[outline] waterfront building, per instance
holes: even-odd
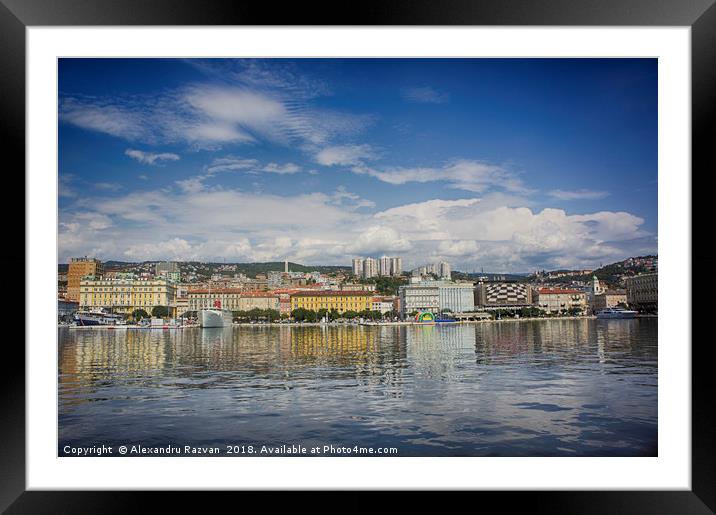
[[[180,317],[189,310],[188,293],[188,286],[184,285],[177,285],[176,302],[175,301],[176,309],[176,317]]]
[[[378,275],[378,260],[371,258],[365,258],[363,265],[363,277],[365,279],[374,277]]]
[[[439,311],[448,311],[455,313],[472,312],[474,309],[474,285],[471,283],[450,283],[441,281],[438,285],[439,301]]]
[[[253,309],[260,309],[264,310],[269,309],[279,311],[280,307],[280,303],[279,296],[275,294],[263,292],[244,292],[239,296],[238,306],[238,310],[243,311],[249,311]]]
[[[402,273],[402,257],[393,257],[389,259],[391,263],[390,268],[390,272],[392,276],[400,276]]]
[[[532,305],[532,289],[528,284],[515,282],[511,283],[501,282],[495,282],[493,283],[479,283],[475,289],[475,305],[480,307],[487,308],[527,307]]]
[[[214,308],[216,300],[220,301],[221,308],[233,311],[240,310],[239,303],[241,296],[242,288],[196,288],[188,290],[188,303],[189,311],[197,311],[203,309]]]
[[[626,290],[608,290],[603,293],[594,295],[589,303],[591,312],[595,313],[601,309],[612,308],[620,305],[627,306],[627,295]]]
[[[160,262],[155,264],[155,276],[164,276],[176,282],[179,282],[181,277],[179,264],[175,262]]]
[[[290,293],[278,293],[279,303],[279,313],[282,315],[286,315],[290,316],[291,308],[291,304]]]
[[[363,291],[346,292],[344,291],[303,291],[291,295],[291,310],[301,308],[314,311],[318,311],[321,309],[332,310],[334,309],[341,313],[348,311],[354,311],[358,312],[371,309],[372,293]]]
[[[67,277],[67,287],[66,300],[80,301],[80,283],[83,277],[88,276],[98,277],[103,275],[104,269],[102,262],[98,259],[84,257],[80,258],[72,258],[69,263]]]
[[[371,311],[378,311],[382,314],[387,313],[394,310],[394,305],[395,297],[391,296],[385,297],[373,297],[371,305]]]
[[[399,288],[400,310],[401,315],[404,319],[412,313],[419,311],[425,311],[438,312],[440,305],[440,299],[438,286],[429,282],[424,282],[400,286]]]
[[[541,288],[537,290],[537,296],[535,303],[537,307],[548,312],[556,313],[568,310],[574,308],[578,308],[585,312],[587,304],[585,292],[573,289]]]
[[[656,312],[658,309],[658,273],[650,273],[628,278],[626,280],[627,303],[633,308],[641,311]]]
[[[356,258],[353,258],[352,263],[352,268],[353,274],[357,277],[362,277],[363,275],[364,259],[360,257]]]
[[[161,306],[169,308],[170,316],[176,316],[176,300],[177,288],[176,283],[164,277],[148,279],[137,278],[134,274],[118,274],[114,279],[91,277],[86,277],[80,281],[80,296],[79,303],[80,309],[85,310],[104,308],[114,313],[130,314],[137,309],[143,309],[149,313],[155,307]]]

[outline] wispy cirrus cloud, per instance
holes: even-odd
[[[450,97],[448,93],[437,90],[430,86],[422,86],[418,87],[404,88],[401,93],[404,100],[414,103],[419,103],[442,104],[449,102]]]
[[[305,73],[305,71],[300,71],[295,63],[283,61],[268,61],[253,59],[189,59],[185,61],[214,81],[232,85],[240,84],[245,87],[263,90],[270,90],[280,95],[289,96],[293,99],[306,100],[333,94],[333,89],[327,81]]]
[[[494,165],[479,161],[466,159],[458,159],[449,162],[440,167],[374,167],[363,165],[356,166],[352,168],[353,173],[368,175],[384,182],[395,185],[410,183],[444,182],[448,187],[458,189],[475,192],[482,192],[492,189],[501,189],[512,193],[527,194],[532,192],[515,173],[501,166]]]
[[[345,165],[343,166],[361,165],[367,160],[372,160],[378,157],[377,152],[369,145],[364,144],[360,145],[343,145],[326,147],[316,153],[315,157],[315,161],[321,165],[328,166]]]
[[[578,200],[593,200],[602,199],[609,196],[609,192],[584,189],[572,191],[558,190],[553,190],[547,193],[548,195],[554,198],[565,201]]]
[[[134,106],[123,103],[112,102],[108,99],[100,99],[93,97],[62,97],[59,102],[59,113],[60,121],[73,125],[77,127],[102,133],[132,141],[150,137],[146,125],[144,114]]]
[[[155,165],[159,164],[163,161],[176,161],[180,159],[180,156],[174,153],[157,153],[149,152],[133,149],[127,149],[124,154],[143,164]]]
[[[224,172],[237,172],[258,173],[262,172],[280,174],[282,175],[300,173],[303,169],[298,165],[290,162],[281,164],[282,163],[271,162],[267,164],[263,164],[256,159],[251,159],[228,156],[219,158],[215,158],[205,169],[208,175],[212,175]]]
[[[317,145],[325,145],[334,139],[352,136],[361,132],[374,121],[372,115],[349,113],[315,106],[306,98],[293,98],[290,90],[264,90],[243,86],[209,83],[197,83],[152,97],[121,97],[104,98],[64,95],[60,99],[59,111],[60,121],[84,129],[103,133],[130,141],[139,141],[150,144],[183,143],[202,149],[216,149],[228,144],[253,144],[264,142],[313,148]]]

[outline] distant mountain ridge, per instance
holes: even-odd
[[[259,262],[255,263],[221,262],[177,261],[182,272],[195,272],[201,275],[210,275],[217,274],[229,276],[235,274],[242,273],[249,277],[254,277],[258,274],[274,271],[284,271],[285,262]],[[104,261],[104,270],[114,270],[135,271],[152,269],[156,263],[165,262],[156,260],[137,262],[131,262],[114,260]],[[326,273],[351,270],[351,266],[329,265],[303,265],[289,261],[289,271],[298,272],[311,272],[315,271]],[[62,273],[67,271],[68,264],[58,264],[58,271]]]

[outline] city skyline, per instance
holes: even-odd
[[[406,270],[428,262],[448,261],[457,270],[489,269],[494,272],[524,272],[537,269],[589,268],[635,255],[657,254],[656,59],[266,59],[250,60],[106,59],[59,59],[59,260],[86,254],[103,260],[241,262],[293,261],[348,266],[354,256],[401,255]]]

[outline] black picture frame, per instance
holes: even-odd
[[[234,1],[184,0],[0,0],[0,134],[7,166],[3,177],[7,200],[25,190],[24,175],[10,170],[25,170],[25,29],[30,26],[147,25],[410,25],[686,26],[691,27],[692,61],[692,217],[694,224],[710,218],[706,210],[711,190],[706,182],[713,175],[708,127],[716,112],[716,7],[713,0],[560,0],[539,2],[534,0],[442,1],[419,0],[386,2],[365,1],[344,12],[339,2],[331,6],[285,3],[279,9],[268,3]],[[711,513],[716,510],[716,463],[713,436],[716,432],[713,413],[714,376],[709,359],[710,338],[697,339],[694,330],[692,352],[692,487],[691,491],[485,492],[480,495],[497,499],[502,509],[524,504],[533,512],[626,513]],[[144,511],[149,495],[160,495],[165,511],[174,502],[186,508],[192,506],[187,492],[157,494],[130,492],[25,491],[25,351],[16,338],[5,342],[6,366],[0,376],[3,391],[0,400],[0,508],[10,513],[95,513]],[[17,223],[21,209],[5,201],[6,240],[15,246],[0,255],[12,291],[25,291],[18,271],[25,269],[24,224]],[[716,259],[703,243],[692,250],[692,269],[712,270]],[[692,288],[692,306],[704,304],[716,281],[706,276],[698,288]],[[690,340],[663,344],[690,345]],[[694,225],[692,241],[700,242]],[[243,492],[242,504],[253,501]]]

